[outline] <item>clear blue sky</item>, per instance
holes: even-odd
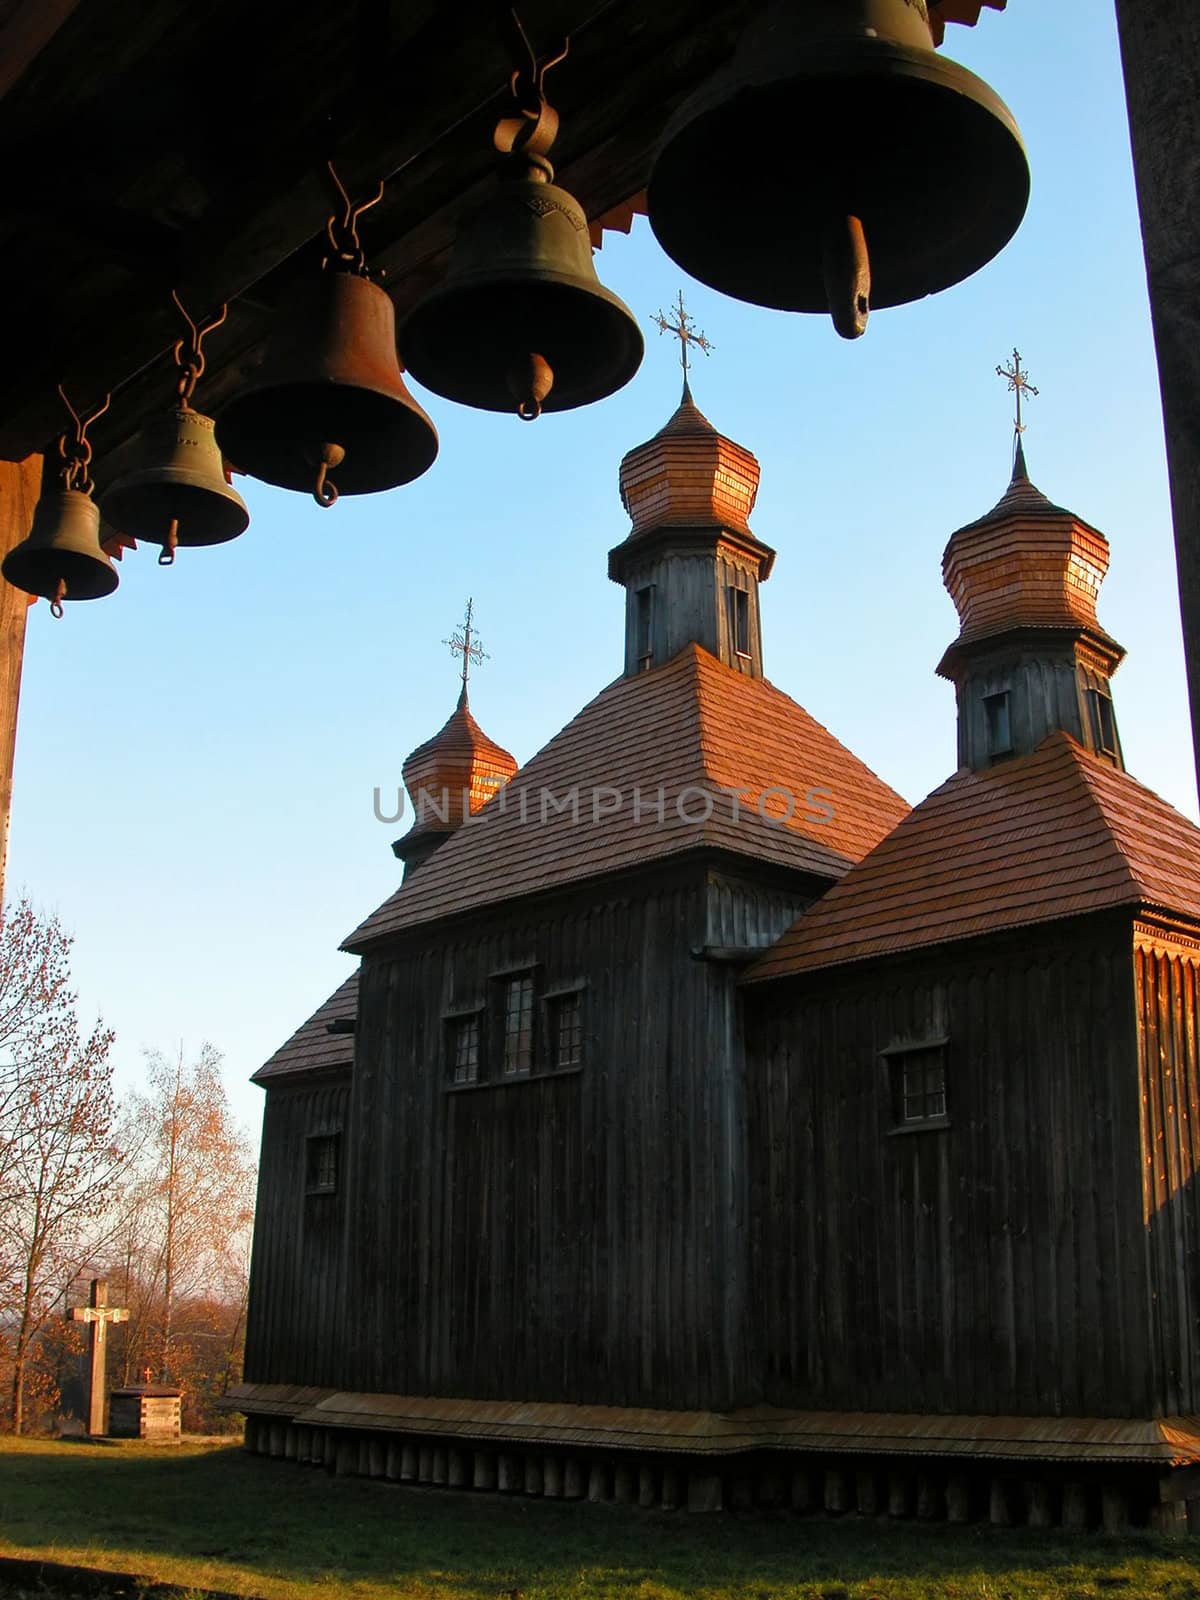
[[[1031,404],[1027,449],[1033,481],[1109,535],[1113,563],[1099,603],[1102,622],[1131,652],[1115,683],[1117,709],[1129,770],[1191,816],[1195,806],[1161,420],[1112,5],[1089,0],[1010,0],[1009,11],[948,32],[947,52],[986,77],[1014,109],[1030,150],[1034,196],[1021,232],[1001,257],[968,283],[924,303],[875,314],[866,338],[848,346],[823,321],[746,307],[690,282],[659,250],[643,218],[628,239],[610,236],[596,259],[600,276],[643,318],[648,358],[630,387],[600,405],[526,425],[421,396],[443,439],[436,466],[413,486],[321,511],[308,500],[239,479],[254,521],[232,546],[182,553],[174,570],[159,570],[153,548],[124,559],[118,594],[53,622],[44,603],[31,611],[17,755],[8,891],[28,890],[76,932],[75,973],[85,1003],[115,1026],[123,1079],[137,1078],[142,1047],[218,1045],[237,1109],[256,1125],[261,1095],[244,1081],[351,969],[339,940],[399,883],[389,829],[372,817],[372,788],[394,793],[405,754],[439,727],[454,706],[457,668],[442,645],[472,594],[489,659],[474,677],[471,705],[489,733],[524,761],[621,669],[622,593],[606,579],[606,552],[629,528],[616,491],[620,457],[662,425],[678,400],[677,356],[647,320],[681,288],[716,350],[694,375],[695,398],[712,422],[758,455],[763,481],[752,527],[780,553],[762,600],[767,674],[913,802],[955,767],[953,692],[932,671],[957,622],[939,575],[947,535],[1000,498],[1010,466],[1010,399],[993,369],[1018,344],[1042,396]]]

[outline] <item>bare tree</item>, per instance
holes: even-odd
[[[185,1063],[181,1050],[173,1060],[156,1051],[147,1060],[148,1093],[135,1101],[131,1112],[145,1130],[146,1140],[132,1199],[138,1209],[143,1257],[154,1292],[156,1314],[153,1319],[160,1377],[164,1382],[175,1376],[176,1310],[182,1302],[202,1300],[214,1295],[236,1305],[244,1293],[245,1245],[253,1219],[255,1169],[249,1138],[232,1117],[221,1075],[221,1055],[207,1043],[193,1062]]]
[[[24,900],[0,924],[0,1304],[10,1334],[12,1430],[22,1432],[26,1378],[34,1342],[54,1310],[62,1288],[96,1246],[100,1221],[109,1205],[121,1157],[114,1140],[111,1050],[114,1035],[98,1022],[88,1038],[81,1037],[75,1013],[75,995],[68,989],[70,940],[55,920],[42,920]]]

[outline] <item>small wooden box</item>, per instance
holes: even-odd
[[[179,1388],[163,1385],[143,1384],[112,1390],[110,1397],[108,1436],[116,1438],[139,1438],[154,1443],[166,1444],[179,1442],[181,1437],[181,1392]]]

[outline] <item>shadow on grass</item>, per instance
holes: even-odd
[[[1102,1594],[1200,1596],[1200,1555],[1188,1542],[1138,1535],[1118,1539],[844,1519],[839,1521],[766,1513],[710,1517],[407,1487],[374,1481],[332,1478],[320,1470],[246,1455],[238,1446],[148,1450],[29,1442],[0,1450],[0,1531],[6,1544],[32,1554],[69,1551],[154,1574],[158,1561],[192,1561],[215,1572],[237,1569],[247,1588],[264,1579],[337,1590],[350,1584],[432,1596],[470,1595],[613,1596],[733,1595],[760,1600],[806,1595],[1022,1597]]]

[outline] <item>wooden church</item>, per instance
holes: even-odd
[[[632,528],[609,555],[609,577],[627,590],[623,671],[522,769],[477,726],[466,700],[403,769],[418,821],[398,845],[404,883],[345,940],[360,968],[255,1075],[267,1092],[244,1383],[235,1393],[252,1450],[401,1481],[711,1509],[732,1505],[1085,1526],[1200,1524],[1200,1245],[1197,965],[1200,960],[1200,831],[1125,773],[1109,685],[1123,652],[1095,616],[1109,548],[1103,535],[1032,487],[1022,453],[1000,504],[949,540],[943,570],[962,628],[938,668],[958,689],[959,770],[914,810],[766,676],[757,597],[775,555],[750,529],[758,462],[700,414],[685,383],[682,404],[659,433],[624,457],[619,486]]]

